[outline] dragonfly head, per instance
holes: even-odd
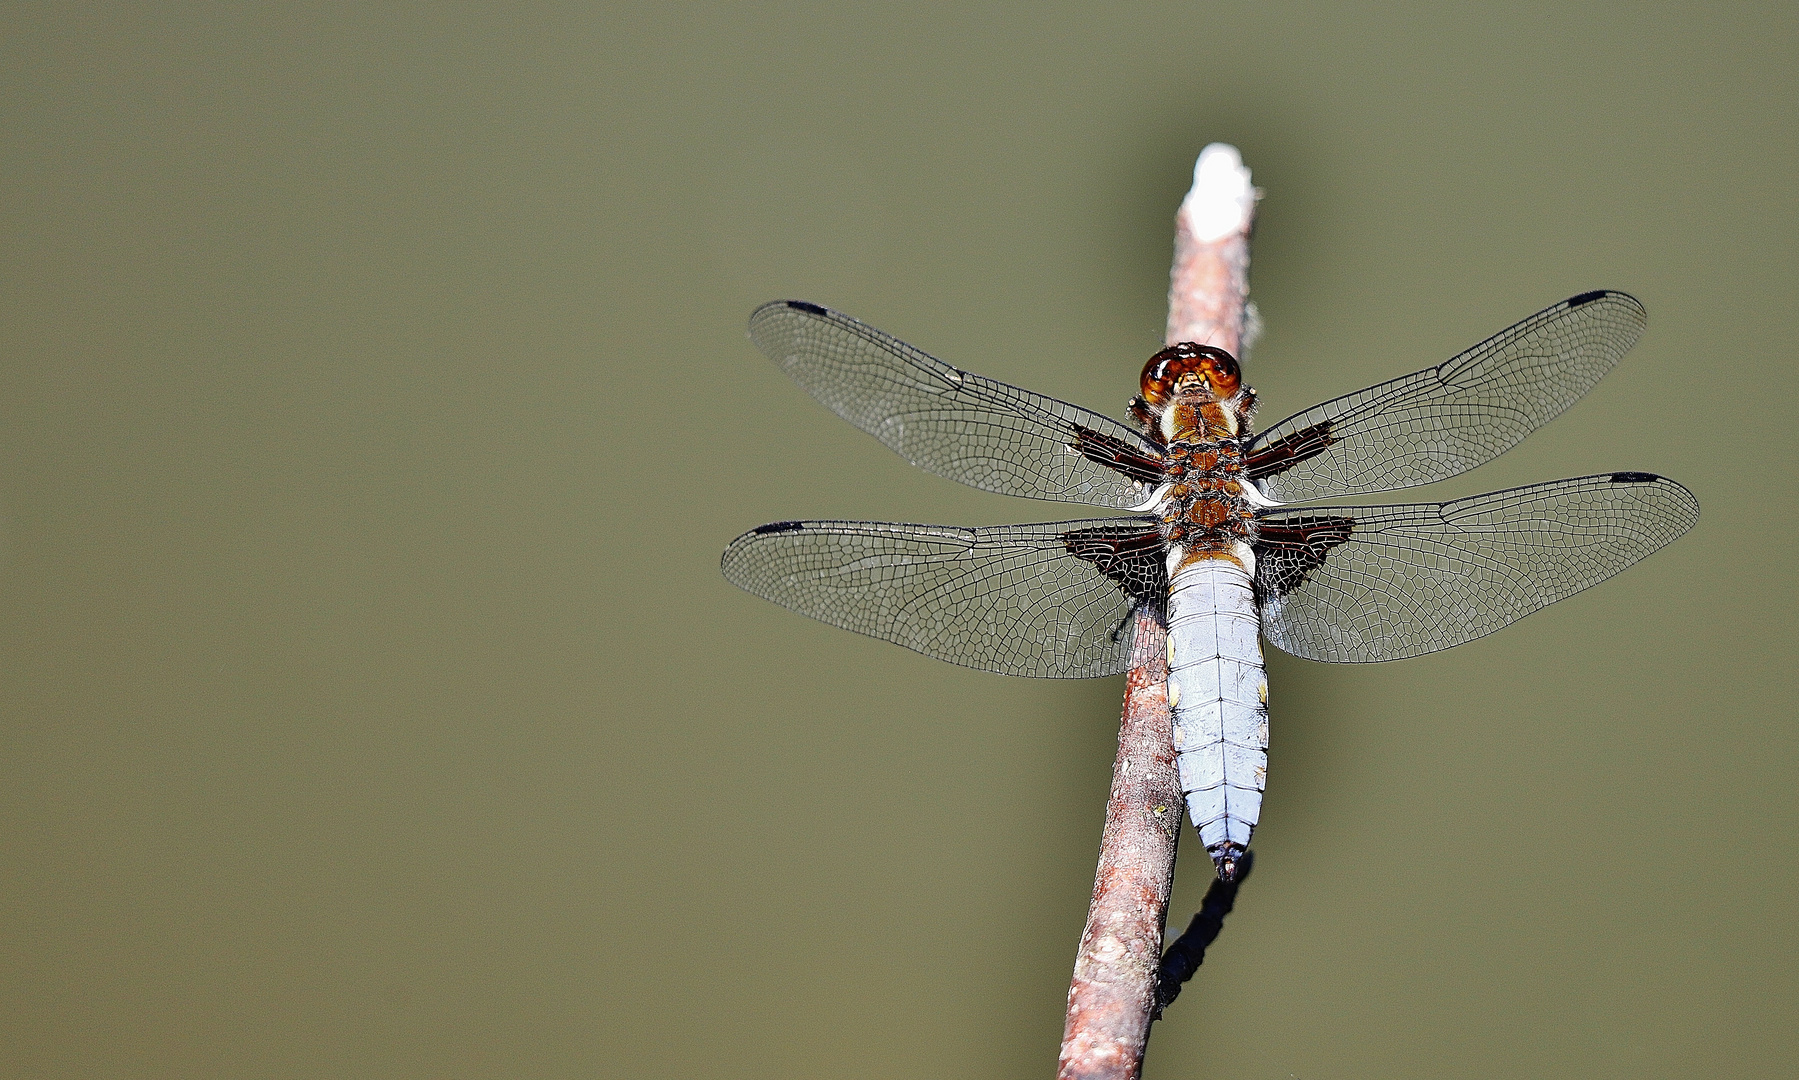
[[[1255,393],[1243,384],[1239,365],[1229,351],[1185,341],[1158,352],[1146,364],[1141,377],[1141,400],[1167,438],[1210,440],[1246,434],[1255,410]]]
[[[1197,394],[1216,401],[1224,401],[1236,394],[1241,387],[1241,376],[1238,362],[1225,350],[1190,342],[1183,342],[1163,350],[1150,358],[1141,375],[1141,391],[1144,399],[1152,408],[1163,409],[1178,395]]]

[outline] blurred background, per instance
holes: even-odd
[[[1172,216],[1203,144],[1236,143],[1263,189],[1252,282],[1268,328],[1247,367],[1269,422],[1326,398],[1428,365],[1575,291],[1626,288],[1652,311],[1642,345],[1582,403],[1502,459],[1421,498],[1627,468],[1674,476],[1704,504],[1696,531],[1618,578],[1477,644],[1400,664],[1335,668],[1270,653],[1274,739],[1258,865],[1218,945],[1151,1039],[1149,1078],[1768,1077],[1799,1072],[1799,737],[1794,730],[1795,337],[1799,332],[1799,17],[1793,6],[1518,5],[1450,13],[1344,4],[648,5],[7,5],[0,19],[0,267],[0,1074],[23,1077],[1044,1077],[1052,1074],[1109,782],[1121,683],[1013,680],[956,668],[804,620],[725,585],[717,554],[747,527],[802,515],[984,525],[1090,513],[985,494],[918,472],[808,399],[745,341],[755,303],[792,296],[836,306],[964,367],[1118,415],[1162,332]],[[1189,830],[1170,923],[1184,926],[1211,874]]]

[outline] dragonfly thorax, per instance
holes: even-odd
[[[1242,382],[1239,366],[1227,351],[1191,343],[1180,343],[1160,352],[1145,367],[1141,381],[1143,413],[1163,442],[1163,484],[1154,507],[1168,554],[1168,573],[1201,559],[1228,559],[1252,570],[1257,514],[1246,473],[1245,452],[1255,409],[1255,392]]]
[[[1226,438],[1213,441],[1172,441],[1166,446],[1165,483],[1155,510],[1160,518],[1162,535],[1171,552],[1178,552],[1177,564],[1195,559],[1229,557],[1249,567],[1248,552],[1256,537],[1256,508],[1246,495],[1250,481],[1246,478],[1242,440]]]

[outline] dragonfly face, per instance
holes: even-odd
[[[1214,859],[1240,854],[1260,800],[1267,697],[1255,633],[1296,656],[1330,662],[1376,662],[1419,655],[1471,641],[1611,576],[1681,535],[1697,521],[1698,503],[1681,484],[1642,472],[1603,473],[1438,503],[1348,507],[1289,504],[1408,488],[1455,476],[1494,458],[1577,401],[1637,341],[1647,320],[1641,304],[1624,293],[1597,290],[1551,306],[1439,365],[1326,402],[1252,434],[1255,400],[1233,356],[1186,342],[1150,358],[1128,423],[958,369],[850,318],[806,302],[778,301],[756,309],[750,338],[818,400],[923,469],[990,491],[1137,513],[1044,524],[966,528],[840,521],[784,522],[750,531],[727,547],[721,568],[731,582],[801,613],[961,665],[1014,675],[1073,678],[1118,674],[1130,662],[1132,612],[1146,606],[1169,623],[1173,651],[1201,648],[1190,684],[1171,674],[1170,697],[1205,692],[1190,712],[1207,761],[1183,790]]]

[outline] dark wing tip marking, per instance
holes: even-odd
[[[828,314],[828,310],[822,306],[805,301],[789,300],[784,303],[790,308],[816,315],[823,316]]]
[[[1571,297],[1562,303],[1547,310],[1544,314],[1555,311],[1568,311],[1603,301],[1609,302],[1629,311],[1634,311],[1639,321],[1646,320],[1647,312],[1644,304],[1634,296],[1623,291],[1602,289],[1584,292]]]
[[[1610,482],[1616,484],[1632,484],[1653,483],[1663,479],[1656,474],[1644,472],[1619,472],[1610,475]]]
[[[773,534],[797,531],[805,528],[805,522],[794,520],[766,524],[752,529],[749,535],[760,535]]]

